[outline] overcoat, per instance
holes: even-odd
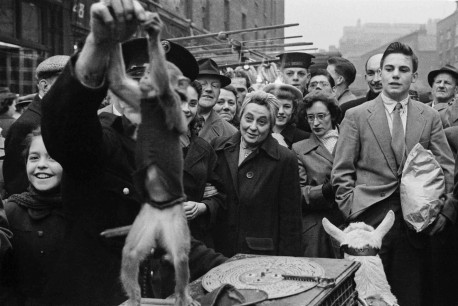
[[[69,222],[59,258],[45,292],[57,305],[119,305],[127,299],[124,293],[119,279],[124,238],[104,238],[99,235],[103,230],[132,224],[141,206],[138,193],[134,187],[132,175],[135,170],[135,142],[130,136],[135,128],[123,117],[103,112],[98,118],[97,110],[107,93],[105,84],[99,88],[88,88],[81,84],[75,76],[74,69],[76,55],[70,61],[43,100],[42,134],[47,150],[62,166],[64,170],[62,184],[63,210]],[[203,272],[226,259],[210,251],[210,258],[222,258],[222,260],[206,260],[198,266],[190,264],[191,279],[198,277]],[[204,255],[208,255],[207,249],[195,240],[191,240],[190,262],[196,262]],[[193,251],[199,246],[199,254]]]
[[[302,218],[303,224],[303,232],[302,236],[303,240],[304,257],[320,257],[335,258],[336,254],[334,252],[330,238],[323,228],[322,223],[323,216],[327,218],[337,226],[344,223],[344,218],[332,196],[323,194],[322,186],[327,181],[329,181],[333,163],[333,156],[318,139],[313,133],[309,138],[293,144],[293,150],[297,155],[299,166],[299,174],[302,196],[303,214]]]
[[[458,126],[458,104],[455,99],[451,102],[445,103],[440,103],[436,104],[433,108],[437,110],[439,113],[441,118],[442,124],[444,129],[453,126]]]
[[[212,109],[201,130],[198,136],[204,139],[210,143],[214,138],[219,137],[224,137],[231,136],[237,132],[237,129],[230,123],[223,119]]]
[[[239,131],[236,134],[230,137],[214,139],[213,145],[218,157],[216,172],[225,185],[227,198],[224,207],[219,209],[216,224],[213,230],[216,250],[229,257],[239,253],[271,255],[298,256],[301,254],[301,217],[300,194],[297,159],[294,154],[288,149],[279,145],[277,141],[269,134],[264,142],[238,166],[241,135]]]

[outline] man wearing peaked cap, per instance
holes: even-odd
[[[284,83],[294,86],[300,90],[305,95],[307,84],[310,78],[309,68],[312,63],[312,59],[314,56],[306,53],[296,52],[290,52],[277,55],[280,60],[280,69],[282,73]]]
[[[458,106],[455,99],[455,94],[457,93],[458,85],[458,71],[454,66],[447,64],[447,65],[437,70],[431,71],[428,75],[428,82],[432,88],[432,94],[433,100],[430,105],[440,113],[443,128],[445,128],[458,125]]]
[[[5,181],[5,188],[8,195],[25,192],[29,184],[26,173],[24,160],[22,154],[25,147],[23,141],[28,134],[40,124],[41,120],[41,100],[47,94],[71,57],[64,55],[55,55],[46,59],[39,64],[36,69],[36,73],[38,92],[35,96],[33,101],[20,117],[12,125],[7,135],[5,142],[5,157],[3,167],[3,173]]]
[[[219,73],[219,67],[214,61],[208,58],[198,60],[199,68],[199,74],[197,79],[202,86],[202,93],[199,102],[199,113],[203,118],[205,123],[198,135],[209,143],[215,138],[221,136],[231,136],[237,132],[237,129],[225,120],[222,119],[213,109],[213,108],[217,101],[220,93],[220,89],[230,84],[231,83],[231,79]]]
[[[135,38],[122,43],[122,55],[127,75],[136,80],[140,80],[146,69],[146,65],[149,63],[147,38]],[[198,65],[193,55],[185,48],[175,43],[163,39],[162,43],[166,55],[166,59],[174,64],[182,71],[183,75],[187,77],[192,81],[196,79],[199,69]],[[99,110],[98,113],[100,114],[104,112],[111,113],[120,116],[124,113],[124,108],[130,107],[109,90],[107,96],[110,102],[109,105]]]
[[[137,78],[141,78],[145,69],[145,64],[149,63],[147,39],[145,38],[136,38],[125,42],[122,45],[122,50],[123,58],[127,73],[132,77]],[[163,39],[162,44],[164,49],[167,61],[171,62],[177,66],[182,72],[184,76],[188,77],[191,81],[196,79],[199,72],[199,68],[193,55],[185,48],[175,43]]]

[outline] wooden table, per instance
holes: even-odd
[[[331,288],[322,288],[316,287],[301,293],[288,297],[272,300],[264,301],[258,305],[280,305],[284,306],[313,305],[331,305],[335,306],[342,305],[355,305],[354,298],[356,295],[354,292],[355,288],[353,280],[354,274],[359,267],[361,263],[340,259],[316,258],[307,258],[321,265],[325,270],[325,278],[336,278],[336,286]],[[190,291],[191,295],[195,300],[206,294],[201,284],[201,277],[190,284]],[[231,261],[250,257],[254,257],[257,255],[237,254],[229,260]],[[346,300],[343,297],[345,293],[348,297],[346,303],[331,303],[334,301]],[[348,288],[351,282],[353,288]]]

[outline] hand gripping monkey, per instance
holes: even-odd
[[[107,77],[112,91],[118,96],[133,107],[141,110],[141,123],[138,127],[136,153],[137,171],[134,177],[135,184],[145,201],[130,230],[126,239],[122,257],[121,280],[131,305],[141,305],[141,291],[138,281],[139,267],[142,260],[159,248],[163,249],[174,266],[175,272],[175,305],[184,306],[192,305],[196,306],[201,305],[190,297],[187,286],[189,282],[188,254],[190,249],[190,234],[182,204],[185,200],[182,180],[183,160],[179,139],[180,133],[186,132],[186,124],[180,107],[181,99],[186,99],[186,89],[180,85],[185,78],[175,65],[167,61],[160,40],[160,35],[163,25],[157,13],[149,13],[147,20],[143,25],[148,35],[149,65],[139,83],[127,77],[124,70],[120,44],[112,51]]]

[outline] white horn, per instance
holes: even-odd
[[[330,222],[327,218],[323,218],[322,223],[325,230],[328,234],[339,242],[339,244],[343,244],[342,243],[345,239],[345,233]]]
[[[380,241],[382,240],[385,235],[386,235],[393,225],[394,224],[395,216],[394,212],[391,209],[387,214],[383,220],[376,229],[375,231],[378,236],[379,238],[380,236]]]

